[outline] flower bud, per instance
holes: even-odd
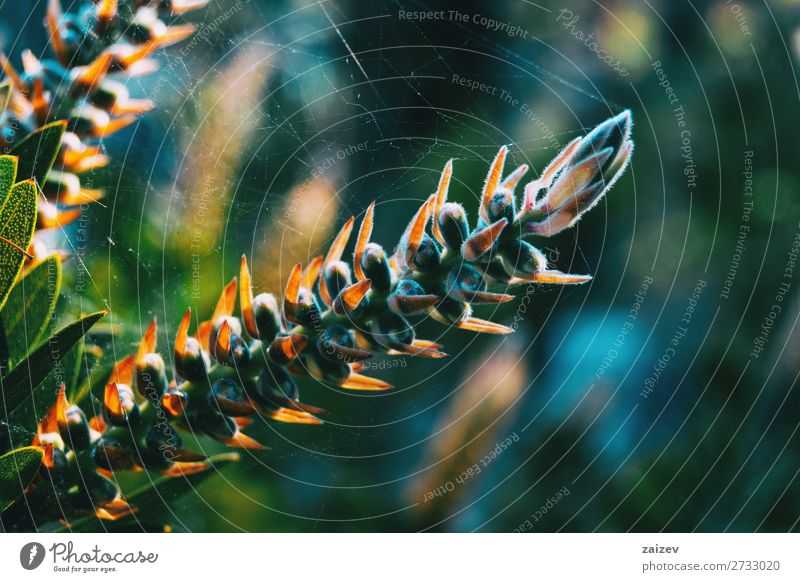
[[[509,224],[513,224],[516,213],[516,205],[514,196],[512,191],[504,188],[498,188],[492,196],[487,205],[486,209],[488,218],[492,222],[505,218]]]
[[[300,288],[297,303],[294,309],[293,317],[289,318],[287,313],[287,318],[301,325],[315,329],[320,326],[321,318],[321,310],[315,294],[310,290],[306,288]]]
[[[356,348],[353,332],[343,326],[334,324],[326,328],[318,338],[316,347],[319,353],[323,356],[334,361],[338,360],[335,353],[330,347],[334,345],[352,349]]]
[[[211,331],[209,343],[212,348],[211,352],[214,352],[214,347],[217,344],[219,333],[222,327],[223,323],[227,323],[229,332],[231,336],[235,335],[240,336],[242,335],[242,326],[241,322],[238,318],[230,316],[222,316],[217,320]]]
[[[441,252],[439,246],[433,238],[425,234],[421,240],[418,248],[411,261],[414,270],[424,273],[428,273],[435,272],[439,267],[441,263]]]
[[[168,418],[173,420],[181,417],[185,412],[188,402],[188,395],[185,393],[177,389],[170,389],[161,396],[161,407],[165,412]]]
[[[332,308],[337,315],[346,316],[351,319],[358,319],[367,311],[370,301],[368,293],[371,288],[371,280],[364,279],[342,290],[336,297],[333,302]]]
[[[87,419],[83,411],[76,405],[70,405],[65,412],[65,425],[59,425],[60,432],[63,440],[72,450],[85,450],[90,444],[91,436]]]
[[[330,297],[336,297],[341,291],[352,283],[352,279],[349,265],[342,261],[332,261],[325,269],[324,275],[328,291]]]
[[[256,384],[253,396],[256,401],[263,405],[277,408],[285,405],[287,400],[295,401],[299,399],[299,393],[295,383],[287,371],[281,366],[272,364],[268,364],[262,371]]]
[[[265,343],[271,342],[282,329],[280,307],[277,299],[272,293],[261,293],[253,299],[255,321],[258,331],[260,340]]]
[[[468,303],[448,297],[443,298],[435,307],[433,314],[435,318],[444,323],[449,324],[453,324],[470,315],[471,309]]]
[[[129,423],[138,421],[140,418],[140,409],[136,402],[133,391],[128,385],[119,383],[112,383],[106,386],[104,398],[104,410],[105,416],[110,424],[118,426],[123,426]]]
[[[117,440],[106,437],[101,437],[92,449],[91,457],[97,466],[108,471],[128,470],[134,468],[136,464],[134,457],[130,449],[122,446]]]
[[[308,343],[308,337],[301,334],[287,334],[281,333],[273,340],[268,349],[268,355],[271,361],[280,365],[286,365],[294,361],[297,357],[306,347]]]
[[[538,249],[525,241],[514,239],[503,245],[503,255],[508,273],[513,276],[524,278],[547,269],[547,260],[545,255]]]
[[[233,416],[242,416],[253,414],[255,410],[241,385],[229,378],[222,378],[214,383],[207,395],[208,401],[213,410],[218,410],[223,414]]]
[[[384,250],[381,246],[375,243],[368,243],[365,247],[362,259],[362,268],[366,277],[372,281],[372,288],[379,292],[387,293],[391,290],[392,278],[390,266]]]
[[[331,360],[322,356],[316,349],[309,349],[300,357],[309,373],[315,378],[335,384],[339,384],[349,377],[351,370],[347,363],[340,361]]]
[[[596,126],[580,143],[572,155],[573,165],[590,156],[595,155],[607,148],[611,148],[615,154],[605,161],[601,166],[601,171],[606,172],[620,153],[625,150],[625,144],[630,137],[632,122],[630,111],[626,110]]]
[[[384,347],[391,349],[398,345],[410,345],[414,342],[415,334],[412,325],[402,316],[391,311],[387,311],[380,314],[373,320],[371,328],[372,335],[377,342]]]
[[[96,473],[92,473],[88,475],[84,475],[82,479],[85,490],[91,500],[89,504],[91,508],[108,503],[116,499],[119,494],[119,490],[116,484],[105,476]]]
[[[465,210],[459,203],[445,203],[439,213],[437,218],[440,232],[448,249],[454,252],[459,252],[464,242],[467,238],[469,234],[469,226]]]
[[[457,301],[469,301],[470,292],[478,292],[485,291],[487,287],[487,283],[484,274],[469,263],[463,263],[452,269],[448,276],[447,283],[447,287],[448,295]]]
[[[192,337],[185,338],[184,352],[180,354],[175,353],[175,367],[177,372],[180,377],[190,381],[198,382],[206,378],[210,363],[209,357],[197,339]]]
[[[411,314],[424,313],[440,299],[437,295],[429,294],[426,291],[419,283],[411,279],[403,279],[396,284],[392,292],[387,299],[387,304],[390,309],[396,313],[409,315]]]
[[[144,447],[138,447],[142,463],[145,468],[151,470],[162,470],[171,467],[178,453],[183,446],[182,439],[175,429],[167,422],[161,421],[148,428],[144,438]]]
[[[166,373],[166,367],[163,358],[157,353],[150,353],[145,355],[137,365],[136,370],[136,387],[139,394],[150,401],[155,402],[159,400],[161,396],[169,387],[169,382]]]

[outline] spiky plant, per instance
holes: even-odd
[[[366,209],[355,241],[352,264],[342,260],[354,228],[355,216],[347,220],[325,256],[314,257],[305,267],[294,265],[281,299],[267,292],[254,295],[247,260],[243,255],[239,275],[223,289],[213,314],[190,335],[192,320],[189,309],[180,322],[174,344],[173,371],[157,351],[155,320],[150,324],[136,352],[115,363],[112,370],[91,379],[73,380],[73,385],[98,386],[97,391],[64,386],[52,394],[49,412],[39,422],[29,443],[43,454],[42,468],[31,473],[26,499],[35,498],[26,508],[40,513],[32,518],[34,524],[61,518],[73,526],[88,512],[104,519],[116,519],[136,511],[136,498],[123,497],[113,478],[119,470],[159,471],[167,478],[200,474],[215,462],[184,448],[178,429],[204,434],[232,447],[265,448],[243,432],[256,416],[287,423],[318,424],[325,411],[302,402],[294,378],[302,375],[349,390],[376,391],[391,389],[387,382],[361,374],[362,362],[377,352],[435,358],[446,357],[441,345],[417,337],[411,318],[427,314],[447,325],[476,332],[506,334],[513,329],[474,316],[473,308],[513,300],[510,288],[524,283],[577,284],[590,280],[588,275],[570,275],[549,267],[545,255],[528,240],[552,236],[575,224],[610,188],[624,171],[632,152],[631,115],[626,110],[566,146],[536,179],[527,184],[520,201],[514,193],[528,168],[523,165],[505,176],[504,166],[508,148],[502,147],[491,165],[483,189],[477,218],[471,225],[463,206],[447,201],[454,161],[446,163],[436,192],[429,196],[412,218],[393,254],[371,240],[376,211],[374,202]],[[83,409],[101,411],[89,418]]]
[[[39,58],[30,50],[23,51],[21,72],[0,52],[0,64],[7,78],[0,88],[0,148],[6,153],[18,156],[20,178],[35,178],[45,197],[39,197],[38,229],[49,229],[68,224],[80,216],[82,205],[95,202],[103,196],[101,190],[84,186],[79,176],[105,166],[109,162],[100,145],[103,139],[136,121],[137,116],[153,108],[151,100],[132,98],[121,79],[147,74],[157,69],[157,64],[149,58],[158,48],[170,45],[191,35],[196,28],[190,24],[168,26],[164,20],[205,5],[209,0],[80,0],[70,3],[68,12],[63,11],[59,0],[49,0],[46,20],[53,54],[51,58]],[[48,251],[36,237],[29,252],[32,260],[46,256]],[[49,158],[39,155],[41,149],[53,153]]]

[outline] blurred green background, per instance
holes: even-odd
[[[500,144],[510,144],[513,164],[529,163],[536,174],[568,141],[624,108],[633,110],[635,150],[632,166],[608,197],[576,227],[540,244],[560,270],[595,275],[589,286],[543,289],[477,315],[507,324],[522,316],[517,333],[499,340],[420,321],[418,335],[445,343],[448,361],[377,357],[369,371],[398,387],[377,397],[345,392],[304,381],[302,399],[331,411],[322,428],[258,423],[247,432],[271,446],[269,453],[243,453],[243,461],[163,509],[176,531],[755,531],[800,530],[800,396],[798,392],[800,272],[794,267],[793,242],[800,232],[798,106],[799,5],[792,1],[689,1],[321,2],[213,0],[206,10],[190,14],[200,34],[160,54],[161,71],[130,83],[132,94],[153,99],[158,109],[105,143],[115,162],[91,181],[109,191],[104,207],[91,208],[89,222],[70,231],[75,259],[68,270],[63,316],[109,306],[107,353],[129,354],[152,316],[159,321],[161,347],[169,345],[187,305],[209,315],[223,284],[236,274],[241,253],[251,256],[257,288],[278,293],[292,264],[322,253],[339,225],[377,199],[375,239],[391,249],[419,203],[434,189],[445,161],[456,158],[450,198],[464,203],[473,217],[486,170]],[[45,47],[44,2],[37,1],[31,11],[3,8],[0,44],[14,60],[25,47]],[[208,453],[222,446],[202,437],[198,446]],[[418,12],[444,11],[424,20]]]

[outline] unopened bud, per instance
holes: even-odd
[[[324,275],[327,288],[330,297],[335,297],[344,289],[353,283],[349,265],[342,261],[332,261],[325,269]]]
[[[62,438],[69,447],[74,450],[84,450],[90,445],[91,437],[88,422],[84,412],[76,405],[71,405],[66,409],[65,414],[66,422],[64,426],[59,426]]]
[[[420,242],[419,246],[412,259],[412,265],[415,270],[424,273],[428,273],[435,272],[439,267],[441,263],[441,251],[439,246],[433,238],[425,234]]]
[[[379,292],[386,293],[390,291],[392,283],[392,279],[390,266],[384,250],[381,246],[375,243],[368,243],[365,248],[362,258],[362,268],[366,277],[372,281],[372,288]]]
[[[440,232],[448,249],[454,252],[459,252],[464,242],[467,238],[469,234],[469,226],[465,210],[459,203],[445,203],[442,207],[437,218]]]
[[[145,354],[141,362],[137,363],[136,376],[136,387],[139,394],[144,397],[153,402],[158,401],[163,393],[169,388],[169,382],[166,373],[166,367],[163,358],[157,353]]]
[[[206,378],[210,363],[208,354],[203,350],[199,341],[195,338],[191,337],[187,337],[185,341],[184,352],[181,354],[175,354],[175,364],[178,375],[182,378],[192,381],[201,381]]]
[[[506,266],[510,275],[523,277],[527,275],[532,275],[547,269],[547,260],[545,255],[538,249],[525,241],[514,239],[503,245],[503,256],[506,262]]]
[[[280,307],[277,299],[272,293],[262,293],[253,298],[254,311],[254,315],[259,335],[259,339],[263,342],[267,343],[273,340],[282,329]]]
[[[415,337],[415,333],[412,325],[402,316],[391,311],[387,311],[380,314],[373,320],[371,330],[373,337],[378,343],[386,348],[391,349],[398,344],[407,345],[411,345]]]

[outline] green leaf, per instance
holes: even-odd
[[[0,512],[4,511],[19,497],[34,478],[41,465],[44,453],[40,447],[24,447],[10,452],[0,457]]]
[[[37,192],[35,183],[31,180],[16,183],[11,189],[0,209],[0,262],[0,309],[4,305],[13,284],[22,268],[26,255],[19,249],[27,249],[31,241],[36,224]]]
[[[211,466],[204,471],[186,476],[176,477],[160,477],[128,495],[122,497],[137,510],[130,518],[126,518],[116,522],[102,521],[94,515],[71,521],[69,528],[60,525],[52,530],[46,526],[39,531],[72,532],[85,532],[110,531],[115,528],[125,528],[133,522],[152,521],[154,516],[160,516],[165,523],[171,515],[168,507],[185,494],[193,491],[201,483],[210,477],[218,474],[226,465],[238,461],[241,457],[236,453],[222,453],[208,458]]]
[[[0,322],[5,339],[3,358],[11,368],[26,357],[39,343],[53,315],[61,284],[61,258],[57,255],[52,255],[37,265],[16,283],[9,294],[4,308],[0,313]]]
[[[31,427],[36,425],[37,419],[55,403],[58,389],[65,378],[61,363],[68,353],[90,328],[108,312],[102,311],[85,316],[63,328],[40,346],[25,360],[12,369],[5,377],[0,379],[0,386],[7,421],[23,427]]]
[[[84,342],[80,341],[68,353],[66,357],[62,359],[62,367],[64,370],[64,382],[66,389],[67,400],[74,404],[78,402],[72,399],[78,392],[78,381],[83,363],[84,357]]]
[[[16,181],[18,159],[14,156],[3,155],[5,156],[0,156],[0,208],[4,204],[13,185]]]
[[[12,148],[11,153],[19,157],[19,166],[18,175],[23,179],[34,178],[39,185],[43,185],[59,151],[61,140],[67,126],[67,120],[60,120],[45,125],[28,135]]]

